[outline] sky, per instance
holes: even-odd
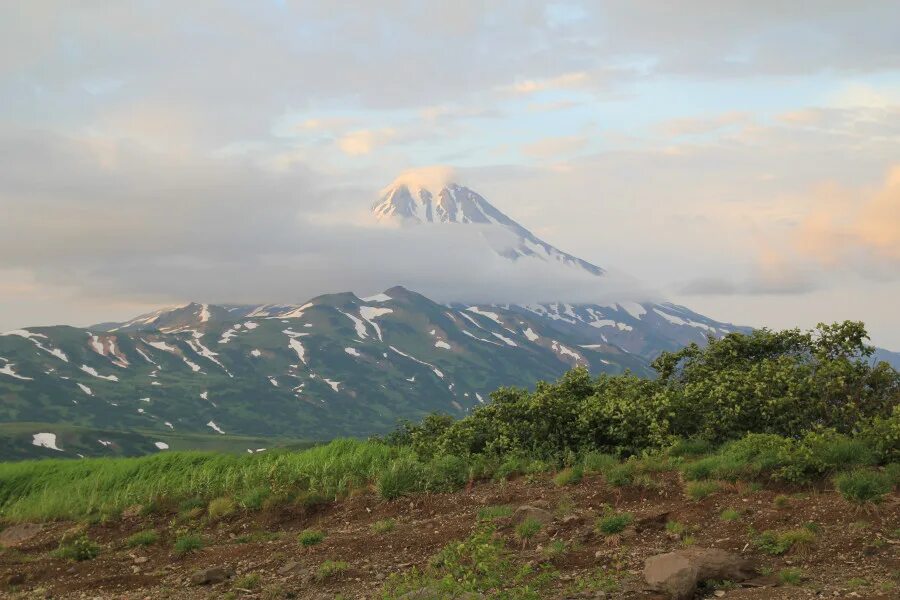
[[[352,289],[366,294],[400,283],[423,281],[461,290],[496,288],[499,295],[560,287],[537,272],[461,268],[468,255],[448,240],[374,228],[367,218],[380,190],[403,171],[436,166],[454,168],[460,180],[551,244],[598,265],[627,273],[658,295],[717,319],[751,326],[810,327],[819,321],[864,320],[876,344],[900,351],[900,3],[822,0],[813,4],[764,0],[724,3],[711,0],[551,2],[513,1],[141,1],[65,3],[31,0],[0,5],[0,329],[60,323],[81,325],[125,318],[163,305],[187,302],[301,302],[317,294]]]

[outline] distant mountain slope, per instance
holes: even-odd
[[[223,306],[191,304],[146,315],[127,322],[84,329],[63,326],[30,328],[0,334],[0,422],[62,423],[89,428],[257,436],[281,435],[297,439],[325,439],[342,435],[367,435],[392,429],[398,418],[417,418],[433,410],[461,415],[502,385],[532,386],[537,379],[553,379],[577,364],[598,372],[618,373],[626,369],[648,375],[648,361],[662,348],[674,348],[739,328],[717,323],[673,305],[628,304],[607,306],[558,304],[525,306],[443,305],[399,286],[364,300],[350,293],[321,296],[299,306]],[[105,449],[98,439],[98,454]]]

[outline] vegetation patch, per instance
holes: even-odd
[[[324,532],[317,530],[307,529],[298,534],[298,541],[302,546],[307,547],[313,546],[318,544],[323,540],[325,536]]]
[[[844,498],[851,502],[859,504],[869,502],[876,503],[881,501],[884,495],[890,492],[894,484],[889,474],[867,469],[858,469],[848,472],[839,474],[834,479],[835,486]]]
[[[159,535],[157,531],[153,530],[145,530],[136,533],[127,538],[126,542],[126,546],[130,548],[151,546],[157,543],[159,539]]]
[[[194,534],[187,534],[178,536],[173,546],[173,552],[179,556],[195,552],[203,548],[205,544],[201,536]]]
[[[629,513],[617,513],[613,512],[598,519],[596,527],[599,532],[605,535],[610,535],[617,534],[621,532],[632,523],[634,517]]]
[[[764,531],[753,539],[753,544],[761,551],[767,554],[774,555],[781,555],[793,550],[801,550],[810,546],[815,542],[815,534],[808,528],[802,528],[778,532],[770,530]]]

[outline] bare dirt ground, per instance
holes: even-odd
[[[677,473],[658,474],[652,487],[615,489],[592,476],[573,486],[555,487],[548,477],[499,483],[482,483],[453,494],[422,495],[386,502],[370,491],[312,509],[288,508],[232,516],[202,527],[204,548],[179,557],[171,549],[179,528],[196,527],[202,517],[187,523],[172,515],[148,517],[133,516],[87,528],[88,536],[102,546],[97,558],[72,563],[50,555],[72,523],[48,523],[36,534],[27,532],[15,543],[12,529],[7,529],[8,547],[0,555],[0,597],[23,598],[155,599],[160,598],[381,598],[380,589],[390,574],[427,566],[434,555],[449,542],[469,537],[478,527],[478,511],[487,506],[508,505],[514,509],[526,505],[545,511],[551,519],[526,545],[514,538],[511,516],[494,522],[516,561],[535,564],[550,562],[558,572],[542,598],[664,598],[643,588],[642,566],[648,556],[689,546],[725,549],[755,560],[763,573],[750,588],[721,584],[700,591],[697,597],[723,597],[737,600],[805,598],[900,598],[900,498],[895,494],[876,507],[858,508],[828,489],[754,489],[748,486],[727,486],[699,502],[686,498]],[[760,531],[805,528],[816,533],[814,541],[775,557],[762,552],[752,542]],[[594,528],[597,517],[610,510],[632,513],[635,523],[620,534],[606,537]],[[190,577],[200,569],[220,566],[234,571],[234,577],[213,585],[193,585]],[[124,542],[134,532],[153,528],[161,535],[157,544],[129,549]],[[319,581],[314,575],[325,560],[347,562],[346,570]],[[321,543],[307,548],[298,543],[297,534],[310,527],[326,533]],[[605,592],[590,579],[601,572],[618,582],[618,590]],[[798,568],[803,580],[797,586],[779,581],[779,571]],[[548,559],[547,550],[555,540],[566,541],[567,551]],[[397,522],[391,531],[374,533],[372,523],[387,519]],[[724,509],[736,509],[741,517],[727,522],[720,517]],[[682,525],[680,534],[666,530],[669,520]],[[258,582],[245,577],[257,573]]]

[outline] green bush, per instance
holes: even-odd
[[[149,546],[157,543],[159,539],[159,534],[154,530],[145,530],[136,533],[127,538],[126,542],[126,546],[130,548],[142,546]]]
[[[835,485],[844,498],[851,502],[859,504],[870,502],[876,503],[881,501],[882,497],[891,491],[894,482],[889,474],[867,469],[857,469],[849,472],[838,474],[834,480]]]
[[[301,532],[298,536],[298,541],[302,546],[307,547],[313,546],[318,544],[323,540],[325,536],[324,532],[318,530],[306,529]]]
[[[605,535],[611,535],[619,533],[625,529],[633,520],[631,513],[612,513],[598,519],[596,527],[599,532]]]
[[[194,552],[203,548],[205,544],[201,536],[194,534],[187,534],[178,537],[173,546],[173,550],[176,555],[183,555]]]
[[[52,554],[55,558],[74,561],[84,561],[96,558],[100,552],[100,546],[91,540],[83,533],[68,539],[64,537],[59,546]]]
[[[452,455],[441,455],[432,459],[427,467],[426,476],[425,490],[431,492],[451,492],[459,489],[465,485],[469,476],[469,468],[466,460],[461,457]]]
[[[425,467],[414,458],[403,458],[390,463],[380,474],[377,481],[378,492],[383,498],[391,500],[423,489],[426,478]]]

